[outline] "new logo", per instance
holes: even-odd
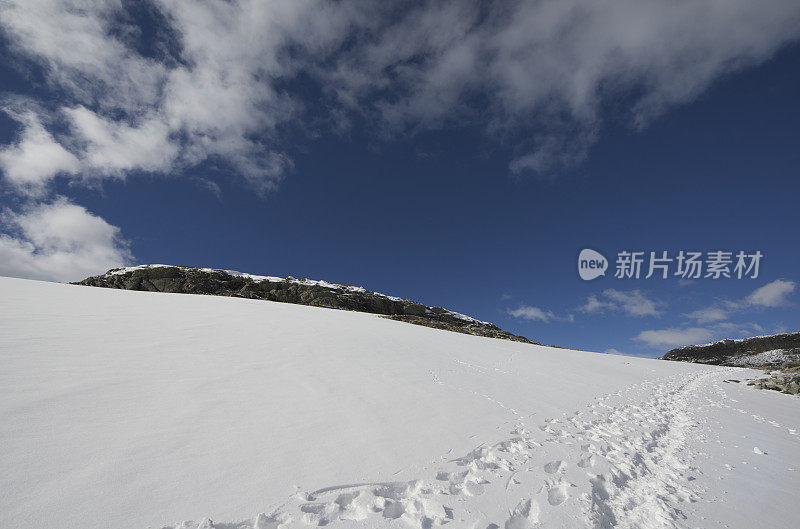
[[[603,255],[596,251],[591,249],[583,249],[580,253],[578,259],[578,272],[582,280],[590,281],[600,276],[604,276],[608,266],[608,261]]]

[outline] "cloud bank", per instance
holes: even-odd
[[[482,128],[490,142],[510,151],[509,172],[551,175],[582,161],[609,121],[622,121],[639,129],[670,108],[689,102],[723,76],[762,62],[800,37],[800,4],[792,0],[698,0],[690,2],[664,2],[660,0],[432,0],[423,2],[362,0],[141,0],[8,0],[0,3],[0,28],[6,57],[36,89],[0,98],[0,109],[18,124],[18,135],[0,148],[3,190],[30,202],[19,219],[63,201],[51,198],[55,178],[76,185],[94,186],[106,179],[120,180],[143,174],[181,177],[203,163],[224,169],[219,178],[235,177],[261,194],[274,190],[294,167],[292,134],[341,134],[357,123],[365,125],[372,137],[384,138],[468,124]],[[36,242],[6,231],[3,242],[21,256]],[[107,262],[126,254],[106,237]],[[49,265],[43,264],[30,273],[40,278]],[[40,262],[40,249],[32,249],[28,258]],[[628,308],[627,301],[605,300]]]
[[[131,259],[128,242],[121,238],[119,229],[77,205],[73,204],[63,197],[58,197],[55,201],[28,208],[20,213],[4,210],[0,219],[6,233],[0,234],[0,275],[59,281],[76,281],[103,270],[120,266]]]
[[[0,24],[21,69],[44,76],[49,93],[33,106],[7,101],[4,108],[22,127],[17,140],[1,149],[0,161],[7,183],[22,192],[40,193],[56,175],[74,179],[121,178],[134,172],[175,173],[208,160],[221,161],[261,193],[273,189],[293,165],[280,127],[307,121],[309,104],[325,111],[323,131],[336,134],[356,116],[388,135],[469,122],[481,124],[490,136],[509,142],[517,154],[509,163],[510,171],[547,173],[582,160],[608,118],[603,107],[625,98],[622,118],[638,128],[673,106],[690,101],[720,77],[765,60],[800,35],[800,5],[790,0],[665,2],[654,0],[431,1],[411,4],[406,2],[283,0],[196,1],[154,0],[132,3],[119,0],[13,0],[0,5]],[[322,104],[307,100],[308,84],[321,90]]]

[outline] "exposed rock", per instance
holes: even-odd
[[[781,372],[771,372],[769,377],[750,381],[748,383],[749,386],[753,386],[757,389],[765,389],[777,391],[788,394],[796,395],[800,394],[800,366],[797,365],[783,368]]]
[[[739,339],[727,339],[707,344],[686,346],[674,349],[665,354],[662,359],[669,360],[695,362],[709,364],[744,367],[783,367],[800,361],[800,332],[795,332]]]
[[[512,334],[499,328],[493,324],[484,322],[470,323],[455,322],[443,315],[428,315],[424,316],[401,314],[403,315],[390,315],[385,317],[392,319],[425,326],[468,334],[492,338],[496,338],[528,343],[539,344],[521,336]]]
[[[259,276],[224,270],[160,265],[143,265],[135,267],[113,269],[102,275],[87,278],[75,284],[97,287],[131,290],[241,297],[379,314],[400,321],[468,334],[538,344],[524,337],[509,333],[488,322],[484,322],[440,307],[430,307],[414,301],[373,292],[360,287],[351,287],[320,281],[302,279]]]

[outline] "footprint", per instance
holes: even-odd
[[[551,462],[544,465],[544,470],[549,474],[553,474],[557,472],[562,472],[567,466],[565,462],[560,460],[555,461]]]
[[[253,525],[254,529],[277,529],[284,526],[286,524],[291,523],[292,517],[285,513],[267,516],[265,513],[260,513],[256,518]]]
[[[339,507],[338,518],[345,520],[359,521],[367,518],[369,513],[373,510],[374,504],[373,500],[374,496],[365,491],[358,491],[354,492],[340,494],[333,502]]]
[[[468,481],[468,482],[464,484],[463,489],[464,493],[468,496],[478,496],[483,494],[485,490],[483,486],[480,484],[472,481]]]
[[[590,455],[587,457],[582,459],[577,463],[578,467],[583,468],[589,468],[594,466],[595,464],[595,460],[594,455]]]
[[[567,490],[570,485],[564,482],[557,483],[547,483],[548,495],[548,500],[549,504],[555,506],[560,505],[568,499],[568,495]]]
[[[398,501],[388,501],[384,509],[382,514],[384,518],[392,519],[396,519],[400,517],[405,513],[405,509],[402,503]]]
[[[505,529],[530,529],[533,525],[538,523],[539,519],[540,509],[538,503],[531,499],[523,500],[517,505],[509,519],[505,523]]]

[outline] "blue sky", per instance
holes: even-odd
[[[273,275],[317,278],[376,290],[458,310],[543,342],[584,349],[654,355],[680,344],[797,329],[797,219],[800,95],[800,8],[793,2],[696,3],[695,7],[667,7],[662,3],[612,3],[601,11],[588,2],[378,4],[357,2],[199,2],[181,9],[171,2],[126,3],[99,2],[86,11],[65,9],[68,2],[13,3],[2,7],[2,114],[0,118],[1,205],[0,274],[41,279],[74,280],[123,264],[162,263],[208,266]],[[761,251],[764,255],[757,279],[617,279],[612,276],[616,253],[620,251]],[[577,276],[577,254],[583,247],[598,250],[613,262],[607,276],[585,282]]]

